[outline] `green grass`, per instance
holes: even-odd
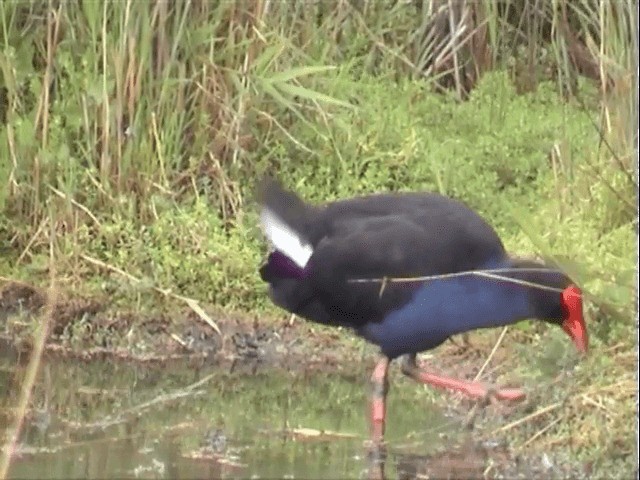
[[[578,390],[591,399],[599,391],[614,402],[607,410],[584,408],[573,399],[566,417],[579,425],[571,432],[560,426],[542,435],[537,445],[569,438],[583,456],[597,458],[601,469],[613,462],[624,470],[633,453],[616,460],[613,450],[629,452],[636,427],[626,420],[635,414],[633,362],[636,305],[637,179],[635,168],[637,22],[634,6],[596,1],[551,2],[538,13],[528,1],[496,2],[457,2],[458,9],[442,11],[465,29],[449,34],[427,13],[433,2],[425,1],[422,8],[387,2],[322,2],[312,7],[301,3],[255,2],[124,2],[68,4],[1,3],[0,12],[0,276],[46,285],[54,262],[58,286],[70,293],[105,296],[114,306],[141,310],[170,308],[175,299],[157,293],[160,288],[226,309],[281,315],[268,301],[256,271],[264,252],[251,199],[254,181],[267,170],[311,201],[325,201],[367,192],[394,190],[433,190],[464,200],[488,218],[514,253],[552,255],[572,272],[588,295],[587,313],[595,352],[577,375]],[[95,259],[142,281],[132,283],[120,274],[98,268],[86,259]],[[525,325],[517,328],[536,346],[542,342],[537,331]],[[608,389],[618,378],[627,383],[614,395]],[[587,426],[606,423],[596,440]]]

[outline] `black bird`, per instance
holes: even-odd
[[[416,354],[437,347],[453,335],[481,328],[503,326],[527,319],[538,319],[562,327],[582,353],[588,349],[588,336],[583,316],[581,291],[565,273],[542,263],[510,257],[494,229],[478,214],[460,202],[435,193],[391,193],[365,196],[319,205],[308,204],[274,180],[266,179],[259,184],[260,221],[266,236],[273,248],[260,272],[261,278],[269,284],[269,295],[274,303],[287,311],[316,323],[349,327],[362,337],[379,347],[382,355],[372,374],[371,423],[374,440],[380,440],[384,433],[388,366],[393,359],[403,357],[402,371],[416,381],[461,392],[473,398],[482,398],[490,393],[501,400],[520,400],[525,393],[518,389],[500,389],[490,392],[484,385],[440,376],[422,371],[416,363]],[[412,277],[431,277],[408,281],[391,281]]]

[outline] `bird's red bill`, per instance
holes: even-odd
[[[569,335],[580,352],[587,352],[588,348],[588,335],[583,315],[582,302],[582,294],[579,288],[574,285],[569,285],[562,293],[562,304],[564,309],[565,317],[562,326],[563,330]]]

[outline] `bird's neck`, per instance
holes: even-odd
[[[443,316],[448,319],[449,335],[482,328],[489,328],[510,325],[526,319],[535,318],[535,312],[525,292],[512,289],[504,285],[499,285],[486,279],[475,278],[460,281],[460,288],[458,298],[451,301],[460,304],[456,307],[445,307]]]
[[[526,288],[497,279],[474,274],[429,280],[414,288],[411,299],[400,307],[387,313],[382,321],[365,323],[360,330],[360,334],[370,341],[381,346],[383,352],[391,358],[409,352],[418,352],[434,348],[451,336],[473,330],[509,325],[522,320],[536,317],[536,310]],[[483,266],[479,270],[506,268],[505,263],[495,263]]]
[[[480,328],[489,328],[510,325],[526,319],[538,319],[553,311],[553,306],[557,303],[558,293],[538,288],[539,285],[543,287],[548,283],[554,283],[560,274],[556,271],[540,272],[535,270],[545,266],[528,262],[524,264],[506,259],[498,262],[492,262],[482,269],[487,270],[509,269],[510,271],[490,273],[488,277],[474,275],[460,278],[447,287],[452,290],[452,302],[461,304],[457,307],[449,307],[449,326],[457,333]],[[459,316],[453,314],[453,309],[457,309]]]

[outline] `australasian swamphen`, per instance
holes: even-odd
[[[482,398],[490,393],[484,385],[440,376],[422,371],[416,364],[416,354],[436,347],[453,335],[481,328],[503,326],[527,319],[539,319],[562,327],[582,353],[588,349],[588,335],[583,317],[581,290],[561,271],[537,262],[510,257],[494,229],[480,216],[461,202],[433,193],[393,193],[365,196],[319,205],[310,205],[268,177],[259,184],[260,223],[273,248],[266,263],[260,268],[261,278],[269,284],[269,296],[276,305],[303,318],[323,324],[350,327],[358,334],[380,348],[382,355],[372,374],[371,422],[373,439],[380,439],[384,433],[388,367],[393,358],[403,357],[402,372],[419,382],[458,391],[475,398]],[[491,392],[497,399],[518,400],[525,396],[520,389],[498,389]],[[431,277],[423,280],[393,281],[412,277]]]

